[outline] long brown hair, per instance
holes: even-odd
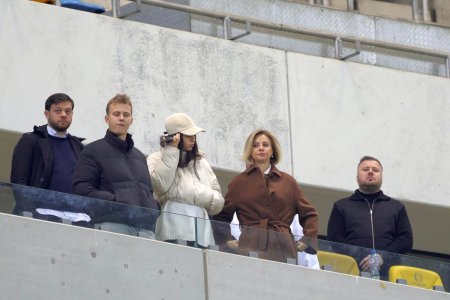
[[[178,149],[180,150],[180,153],[178,165],[179,168],[183,168],[187,167],[191,160],[194,160],[193,164],[194,166],[194,171],[198,179],[200,179],[196,169],[196,164],[197,160],[201,158],[202,154],[199,152],[196,138],[195,143],[192,150],[190,151],[184,151],[184,145],[183,134],[180,133],[180,141],[178,145]],[[187,153],[184,159],[183,158],[183,151]]]

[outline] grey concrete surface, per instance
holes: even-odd
[[[0,298],[5,299],[188,299],[196,300],[203,299],[219,300],[224,299],[353,299],[358,300],[387,299],[410,300],[431,298],[436,300],[449,299],[449,294],[319,270],[312,269],[212,251],[197,249],[84,228],[8,215],[0,214]]]
[[[5,299],[177,299],[205,299],[203,256],[202,251],[198,249],[183,247],[151,240],[54,223],[8,215],[0,214],[0,298]]]

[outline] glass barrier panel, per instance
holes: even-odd
[[[245,226],[237,224],[215,221],[211,221],[214,233],[215,241],[220,251],[224,252],[231,253],[268,260],[286,263],[292,263],[297,264],[297,253],[294,237],[288,230],[282,231],[266,230],[260,229],[260,226],[269,227],[264,222],[261,224],[259,223],[254,226]]]
[[[245,226],[237,224],[211,221],[213,229],[215,240],[220,251],[288,263],[293,263],[310,268],[321,269],[382,280],[396,282],[395,278],[390,280],[389,271],[392,266],[406,266],[429,270],[437,273],[442,281],[442,290],[437,286],[438,290],[450,291],[450,263],[441,261],[377,250],[376,251],[377,274],[371,274],[370,260],[373,249],[337,243],[319,239],[313,239],[302,236]],[[302,251],[297,251],[296,256],[291,253],[292,249],[298,241],[305,243],[307,247]],[[414,286],[426,287],[425,278],[423,283]],[[419,272],[414,277],[420,277]],[[406,283],[412,285],[411,281]]]
[[[68,194],[19,185],[0,183],[0,194],[1,212],[14,214],[37,219],[68,224],[147,238],[204,249],[213,249],[218,251],[285,263],[296,264],[307,267],[381,279],[395,282],[399,279],[403,279],[408,284],[420,287],[433,288],[427,284],[430,279],[415,269],[410,278],[395,278],[389,273],[393,266],[413,267],[435,272],[439,277],[446,292],[450,291],[450,263],[416,256],[397,254],[379,250],[375,251],[377,255],[371,262],[371,249],[305,237],[291,232],[287,227],[262,221],[252,226],[248,226],[177,214],[114,202]],[[371,272],[370,264],[378,263],[379,267],[376,274]],[[303,251],[297,251],[298,244]]]
[[[80,226],[139,236],[154,238],[154,228],[160,211],[109,201],[52,191],[20,185],[0,183],[0,193],[4,199],[8,198],[12,203],[12,207],[11,211],[1,211],[8,213],[43,220],[75,225]]]
[[[194,217],[162,211],[156,223],[155,232],[157,240],[194,247],[203,248],[207,248],[210,244],[214,244],[214,240],[212,239],[212,233],[206,221],[200,222]]]

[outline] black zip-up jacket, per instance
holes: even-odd
[[[381,192],[377,199],[373,202],[372,212],[373,216],[373,223],[371,220],[371,207],[370,202],[365,199],[363,194],[357,190],[350,197],[342,199],[336,202],[333,207],[328,224],[328,240],[335,242],[380,250],[402,254],[407,252],[412,249],[413,241],[413,236],[411,227],[405,207],[400,201],[391,198],[385,195]],[[372,225],[374,234],[374,245],[372,237]]]
[[[13,153],[10,181],[12,183],[47,189],[50,183],[52,173],[54,156],[52,147],[47,130],[47,125],[43,125],[41,126],[34,126],[33,132],[25,133],[18,142]],[[81,143],[84,139],[68,134],[68,137],[77,159],[85,146]]]
[[[33,132],[25,133],[20,139],[15,147],[13,154],[10,181],[11,183],[46,189],[48,190],[52,174],[54,158],[53,150],[47,128],[46,124],[41,126],[34,126]],[[20,214],[24,211],[30,212],[34,214],[36,207],[70,211],[78,211],[73,207],[66,201],[55,200],[50,197],[43,197],[31,196],[32,191],[22,191],[22,189],[15,189],[16,205],[14,209],[14,214]],[[84,139],[68,134],[68,138],[76,156],[78,159],[84,147],[82,143]]]
[[[159,210],[159,205],[153,197],[153,192],[145,156],[136,148],[130,134],[127,134],[126,142],[120,139],[108,130],[104,138],[96,141],[86,146],[77,163],[72,183],[73,193],[88,197],[102,199],[108,201],[96,201],[95,205],[92,205],[88,212],[94,223],[109,222],[122,223],[141,228],[153,229],[156,218],[155,212],[148,209]],[[137,208],[142,207],[147,209]]]

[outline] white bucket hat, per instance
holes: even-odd
[[[197,134],[200,132],[204,132],[205,130],[195,125],[194,121],[185,113],[176,113],[171,115],[167,118],[165,122],[165,126],[167,134],[172,135],[177,133],[181,133],[188,136],[192,136]]]

